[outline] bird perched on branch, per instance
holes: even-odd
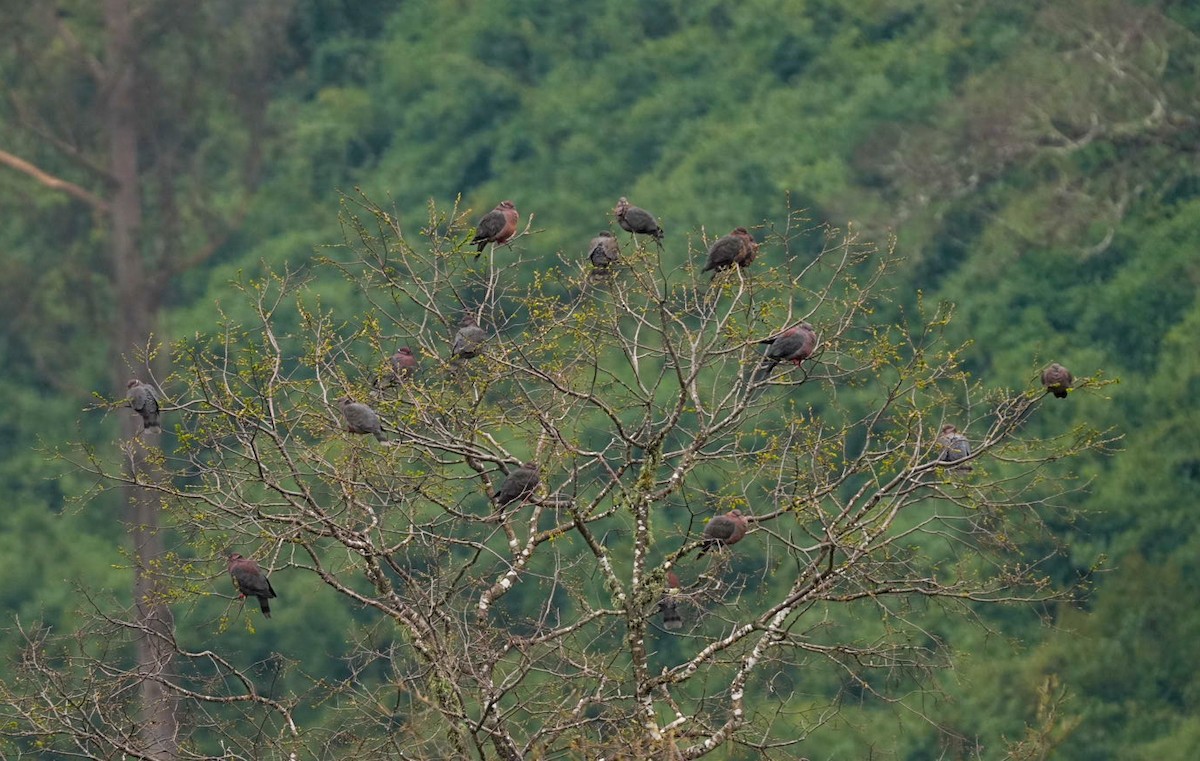
[[[130,407],[141,416],[143,424],[143,431],[153,428],[161,428],[159,422],[159,406],[157,393],[152,386],[144,383],[134,377],[127,382],[127,402]]]
[[[737,265],[743,268],[749,265],[757,255],[758,245],[747,229],[743,227],[737,227],[729,234],[715,241],[708,250],[706,265],[702,272],[713,270],[719,271]]]
[[[678,601],[676,597],[681,586],[678,578],[674,571],[668,571],[666,576],[667,582],[666,588],[660,601],[658,609],[662,616],[662,623],[665,630],[675,631],[682,627],[683,621],[678,609]]]
[[[477,245],[477,257],[481,254],[487,243],[502,244],[508,242],[516,233],[520,218],[519,213],[511,200],[504,200],[481,218],[475,228],[475,236],[469,243]]]
[[[396,381],[401,381],[409,379],[415,375],[418,365],[418,363],[413,351],[410,347],[405,346],[400,348],[390,357],[390,362],[393,374]]]
[[[1073,376],[1067,368],[1057,363],[1052,363],[1042,371],[1041,380],[1044,387],[1057,398],[1066,398],[1073,384]]]
[[[502,511],[510,504],[517,501],[523,501],[533,494],[540,481],[539,467],[536,462],[529,461],[509,473],[493,497],[498,511]]]
[[[970,457],[971,451],[969,442],[965,435],[961,434],[953,424],[944,424],[936,441],[942,447],[938,459],[942,463],[950,464],[957,463]],[[962,463],[952,467],[968,472],[974,467],[968,463]]]
[[[614,208],[614,213],[620,227],[628,232],[632,233],[652,236],[659,245],[664,237],[664,232],[653,215],[645,210],[630,204],[626,197],[621,197]]]
[[[340,400],[341,411],[347,423],[347,431],[354,434],[372,434],[380,442],[386,441],[378,414],[368,405],[354,401],[351,397],[347,396]]]
[[[602,270],[619,260],[619,246],[615,237],[610,231],[601,231],[590,241],[588,258],[595,269]]]
[[[705,527],[703,532],[704,542],[697,557],[701,557],[711,549],[727,547],[737,543],[745,536],[748,530],[748,522],[739,509],[734,509],[725,514],[713,517]]]
[[[451,359],[468,359],[476,357],[481,353],[482,346],[486,338],[486,334],[480,326],[473,315],[467,314],[460,319],[460,327],[455,336],[452,346]]]
[[[756,384],[766,381],[779,363],[789,360],[799,367],[801,362],[811,357],[817,346],[818,340],[813,326],[805,320],[775,336],[758,342],[769,346],[755,372],[751,382]]]
[[[241,600],[250,595],[258,598],[261,610],[265,618],[270,619],[271,613],[268,600],[277,596],[271,585],[269,580],[254,560],[246,558],[235,552],[230,552],[228,559],[228,569]]]

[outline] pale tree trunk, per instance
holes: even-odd
[[[110,171],[117,183],[110,206],[112,268],[117,311],[112,352],[113,388],[122,388],[131,371],[129,364],[136,348],[146,346],[153,331],[156,312],[153,277],[142,259],[140,240],[142,214],[138,160],[138,134],[134,87],[134,37],[128,0],[105,0],[106,54],[110,75],[108,99],[104,108],[109,141]],[[153,491],[128,484],[123,488],[127,529],[132,545],[134,564],[134,603],[140,632],[136,644],[136,658],[142,674],[140,732],[149,756],[165,760],[177,757],[177,724],[173,701],[158,679],[171,676],[172,653],[167,644],[173,638],[173,621],[165,590],[154,569],[166,550],[158,519],[159,503]],[[133,445],[127,465],[131,472],[147,470],[146,446],[153,446],[157,436],[140,437],[144,445]],[[142,423],[136,415],[124,416],[123,432],[126,438],[138,438]]]

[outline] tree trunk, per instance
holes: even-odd
[[[110,79],[105,114],[109,139],[110,170],[117,183],[110,205],[112,271],[117,311],[113,337],[112,366],[114,388],[122,388],[131,371],[130,363],[138,347],[145,347],[154,329],[154,300],[148,290],[153,287],[141,254],[140,235],[142,214],[138,160],[138,126],[134,86],[134,37],[128,0],[105,0],[106,54]],[[142,674],[140,732],[148,754],[161,760],[177,757],[177,724],[172,698],[158,679],[171,676],[173,622],[162,581],[154,574],[157,563],[165,552],[164,539],[159,529],[158,500],[154,492],[132,485],[125,486],[126,522],[134,557],[134,599],[137,619],[141,632],[136,641],[136,657]],[[122,416],[124,437],[136,440],[126,464],[131,473],[147,471],[147,447],[153,439],[140,436],[141,422],[137,415]]]

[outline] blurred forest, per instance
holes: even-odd
[[[427,207],[470,209],[469,221],[510,197],[535,232],[522,244],[535,261],[580,260],[620,195],[654,211],[668,234],[697,248],[736,225],[781,221],[798,208],[814,232],[801,244],[820,251],[824,223],[894,248],[901,259],[874,318],[885,323],[942,301],[955,306],[946,333],[972,379],[990,386],[1031,387],[1037,369],[1057,359],[1080,376],[1120,379],[1101,392],[1046,404],[1034,426],[1044,433],[1083,423],[1122,434],[1118,453],[1075,462],[1083,488],[1067,490],[1062,511],[1046,511],[1055,547],[1028,547],[1030,557],[1061,549],[1048,572],[1060,583],[1086,582],[1077,600],[981,610],[982,628],[919,611],[955,650],[955,659],[918,697],[920,712],[853,692],[799,750],[808,758],[1191,759],[1200,743],[1200,677],[1187,654],[1200,644],[1200,538],[1188,513],[1200,499],[1200,300],[1200,5],[1172,0],[643,0],[633,2],[302,0],[189,4],[129,0],[136,49],[113,51],[101,4],[85,0],[0,4],[0,351],[0,497],[0,576],[4,601],[0,659],[11,664],[24,644],[16,624],[66,634],[99,609],[132,602],[131,559],[120,493],[58,455],[77,441],[117,456],[118,422],[131,413],[100,404],[122,399],[125,378],[146,365],[145,347],[115,344],[133,298],[158,343],[216,330],[221,317],[252,316],[236,284],[284,270],[306,274],[323,307],[347,320],[368,306],[341,272],[313,264],[346,243],[345,214],[364,193],[414,234],[429,223]],[[361,619],[319,586],[284,572],[271,577],[280,594],[272,620],[211,635],[240,638],[249,658],[303,658],[308,675],[336,681]],[[87,70],[124,55],[135,59],[141,248],[119,268],[110,255],[120,191],[100,155],[111,155],[103,89]],[[180,599],[174,622],[200,643],[213,624]],[[335,703],[307,706],[310,724],[337,723]],[[222,567],[210,569],[212,592],[229,592]],[[149,361],[164,374],[172,369],[165,351]],[[752,758],[732,745],[712,757]]]

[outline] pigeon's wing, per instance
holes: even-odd
[[[473,243],[492,239],[500,233],[505,227],[507,221],[503,212],[498,210],[493,210],[482,217],[477,225],[475,237],[472,241]]]

